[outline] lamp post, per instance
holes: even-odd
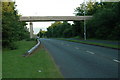
[[[86,40],[86,23],[85,18],[84,19],[84,40]],[[85,15],[86,11],[85,13],[86,7],[85,0],[84,1],[84,17],[85,17]]]

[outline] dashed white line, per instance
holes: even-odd
[[[85,51],[91,54],[95,54],[96,53],[89,51]]]
[[[77,47],[75,47],[75,49],[80,49]]]
[[[115,59],[112,60],[118,63],[120,63],[120,61]]]

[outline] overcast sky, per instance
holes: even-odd
[[[15,0],[17,7],[17,9],[19,13],[20,14],[24,16],[74,16],[74,9],[80,5],[84,0]],[[51,22],[34,22],[33,24],[34,28],[33,26],[34,29],[34,33],[37,33],[40,29],[45,30],[46,30],[47,27],[51,25]],[[26,26],[29,27],[29,26],[30,25]]]
[[[23,16],[74,16],[76,15],[72,13],[74,13],[74,9],[79,6],[80,6],[81,3],[83,3],[83,1],[91,1],[89,0],[12,0],[16,2],[18,12]],[[45,30],[46,30],[47,27],[51,25],[51,23],[55,23],[53,22],[34,22],[33,25],[34,32],[35,34],[39,32],[40,29]],[[103,0],[90,0],[93,1],[105,1]],[[105,0],[108,1],[117,1],[115,0]],[[9,1],[7,0],[2,0],[5,1]],[[29,28],[29,25],[26,26]],[[120,1],[120,0],[116,0],[119,1]]]

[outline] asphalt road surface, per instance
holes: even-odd
[[[49,39],[41,38],[40,40],[41,42],[44,46],[50,53],[54,60],[56,64],[65,78],[118,78],[118,66],[120,63],[120,61],[118,59],[118,50],[107,48],[96,46],[83,44],[71,42],[60,40],[53,39]]]

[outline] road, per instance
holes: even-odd
[[[41,42],[44,46],[50,53],[54,60],[56,64],[65,78],[118,78],[118,66],[120,63],[120,61],[118,59],[118,50],[112,49],[96,46],[83,44],[71,42],[60,40],[53,39],[49,39],[41,38],[40,40]]]

